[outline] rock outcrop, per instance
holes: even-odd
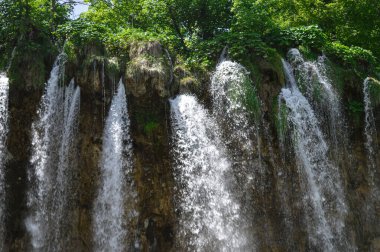
[[[170,107],[167,100],[178,93],[195,93],[203,103],[210,107],[210,100],[208,92],[210,78],[207,73],[193,73],[180,66],[175,66],[168,52],[157,42],[141,42],[130,45],[128,59],[107,58],[105,51],[98,48],[82,48],[82,52],[75,62],[68,62],[66,69],[66,80],[73,78],[81,88],[81,100],[78,148],[74,150],[79,155],[78,168],[79,176],[77,186],[78,197],[75,203],[75,218],[73,222],[76,229],[72,241],[67,247],[76,251],[92,251],[93,247],[91,220],[93,204],[100,177],[99,161],[102,149],[102,137],[105,119],[119,78],[123,78],[126,85],[128,105],[131,123],[131,134],[133,142],[134,166],[134,173],[138,194],[139,218],[135,232],[140,245],[137,251],[175,251],[176,213],[174,198],[174,183],[171,151]],[[255,215],[259,232],[257,234],[261,241],[258,247],[260,251],[284,251],[290,248],[296,251],[304,251],[308,249],[307,235],[302,220],[302,210],[295,196],[301,189],[297,185],[297,172],[294,159],[284,159],[280,154],[274,113],[277,113],[277,97],[284,84],[284,76],[278,62],[273,62],[259,58],[253,58],[251,64],[257,66],[256,72],[250,72],[262,103],[261,112],[261,122],[258,140],[260,144],[260,160],[265,170],[261,176],[263,187],[257,197],[258,210]],[[50,68],[47,62],[42,61],[38,63],[44,66],[41,71],[35,71],[31,61],[27,60],[13,63],[11,75],[20,76],[11,82],[10,95],[10,130],[7,145],[11,157],[7,164],[6,176],[7,186],[7,244],[11,251],[25,251],[29,246],[29,239],[24,226],[24,220],[28,210],[26,206],[27,172],[29,165],[31,138],[30,131],[43,90],[43,83],[34,83],[47,79]],[[348,201],[353,213],[350,217],[349,223],[352,227],[351,235],[356,242],[360,251],[377,250],[379,246],[380,231],[362,218],[360,210],[368,196],[368,184],[363,133],[363,113],[360,111],[358,124],[349,119],[350,144],[354,161],[345,163],[344,181],[348,191]],[[360,89],[354,87],[361,84],[359,79],[351,78],[343,81],[350,82],[343,91],[346,104],[352,99],[361,100]],[[293,224],[292,234],[286,235],[282,232],[288,223],[284,219],[290,217]],[[288,207],[289,212],[284,213],[284,207]],[[257,195],[259,190],[252,189]]]

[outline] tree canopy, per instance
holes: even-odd
[[[346,63],[361,62],[376,63],[380,55],[379,43],[380,39],[380,1],[376,0],[212,0],[89,0],[85,1],[89,6],[89,10],[81,15],[77,20],[70,20],[69,16],[75,1],[71,0],[62,1],[54,0],[0,0],[0,54],[8,56],[13,47],[23,42],[45,44],[49,40],[52,44],[68,40],[79,46],[91,42],[101,43],[112,49],[127,46],[132,40],[158,40],[177,52],[195,61],[207,60],[215,56],[225,45],[229,45],[233,54],[243,55],[249,51],[264,56],[272,50],[284,50],[292,46],[302,46],[321,51],[335,56]]]

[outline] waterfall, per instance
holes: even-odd
[[[260,164],[259,127],[255,121],[259,108],[259,102],[253,85],[249,78],[247,70],[239,64],[228,60],[224,60],[219,63],[215,72],[212,77],[210,89],[213,105],[213,114],[223,133],[223,138],[226,145],[231,156],[231,164],[233,168],[233,172],[238,181],[239,187],[235,191],[235,195],[238,195],[244,203],[242,206],[244,214],[248,220],[245,224],[253,229],[255,204],[254,201],[254,193],[262,189],[262,184],[265,179],[262,179],[263,171]]]
[[[302,192],[305,194],[302,196],[310,245],[313,248],[325,251],[334,251],[339,250],[346,251],[354,249],[347,242],[345,236],[345,217],[347,213],[347,209],[339,172],[337,168],[329,161],[327,156],[328,146],[320,129],[319,123],[309,102],[301,93],[298,88],[293,74],[293,70],[288,62],[283,61],[284,70],[287,81],[287,88],[282,89],[280,96],[285,100],[286,105],[289,109],[288,116],[288,121],[292,128],[293,136],[293,142]]]
[[[256,131],[255,127],[252,124],[250,118],[252,113],[245,102],[247,97],[253,94],[248,94],[251,88],[254,93],[252,84],[249,82],[248,73],[245,68],[237,63],[229,61],[222,61],[217,67],[217,69],[212,78],[210,92],[213,99],[213,113],[217,118],[219,123],[226,127],[227,134],[229,134],[229,138],[228,141],[237,143],[242,151],[252,153],[254,146],[252,139]],[[241,160],[235,160],[239,163],[243,161],[243,157],[240,157]],[[252,157],[250,156],[244,158],[244,160],[248,160]],[[238,156],[234,156],[234,161]],[[252,97],[254,100],[256,97]]]
[[[373,223],[378,223],[378,212],[380,208],[380,190],[379,183],[380,179],[377,164],[378,146],[376,125],[371,98],[371,85],[378,85],[377,81],[372,78],[368,77],[364,80],[363,87],[364,105],[365,117],[365,126],[364,130],[365,140],[365,148],[367,153],[368,185],[369,183],[370,192],[369,196],[366,202],[363,206],[364,213],[363,217],[364,221],[363,222],[370,226]]]
[[[227,60],[228,58],[228,46],[225,46],[222,51],[220,55],[218,63],[222,63],[222,62]]]
[[[73,81],[66,90],[60,85],[64,72],[64,65],[66,58],[65,54],[60,54],[57,58],[53,66],[50,77],[46,85],[44,94],[41,100],[39,109],[37,113],[38,117],[36,121],[32,123],[32,155],[30,161],[30,168],[28,172],[29,186],[27,205],[29,209],[29,215],[25,221],[27,230],[31,237],[31,242],[34,250],[47,250],[62,251],[67,249],[67,240],[70,235],[70,230],[67,230],[63,223],[70,221],[67,214],[72,204],[69,197],[73,192],[71,181],[74,169],[75,151],[73,151],[76,137],[75,135],[79,111],[80,97],[79,87],[74,90],[74,85]]]
[[[134,188],[133,177],[132,148],[132,141],[129,134],[129,127],[130,123],[128,115],[127,104],[124,85],[120,79],[118,91],[113,98],[109,113],[105,124],[103,140],[103,148],[100,166],[101,170],[101,180],[96,200],[94,205],[93,216],[94,249],[97,251],[123,251],[127,250],[126,244],[129,236],[128,232],[129,222],[133,221],[137,216],[134,205],[137,196]]]
[[[332,157],[338,162],[346,156],[344,152],[345,150],[347,134],[345,131],[345,120],[342,111],[341,101],[333,87],[330,80],[327,75],[326,65],[325,63],[327,59],[325,56],[319,56],[317,61],[306,61],[298,50],[294,48],[288,51],[288,57],[291,64],[295,69],[298,83],[305,89],[305,95],[312,104],[319,120],[324,122],[323,124],[327,125],[326,131],[329,137],[327,138],[330,140],[333,153]]]
[[[251,121],[252,113],[245,103],[247,96],[256,99],[252,85],[247,75],[248,73],[245,68],[237,63],[229,61],[222,61],[217,67],[216,71],[213,76],[210,88],[213,104],[213,114],[226,135],[227,145],[231,145],[233,156],[232,164],[239,166],[239,172],[238,176],[245,179],[244,184],[248,186],[253,179],[253,174],[259,172],[254,170],[253,160],[254,146],[253,139],[257,137],[257,127],[251,126],[255,123]]]
[[[179,219],[179,230],[176,238],[180,248],[186,251],[242,251],[248,242],[244,233],[241,229],[240,207],[229,190],[233,179],[231,163],[227,156],[225,147],[222,143],[220,136],[220,130],[217,126],[215,121],[197,101],[193,96],[181,95],[170,101],[171,107],[171,116],[173,131],[173,156],[175,160],[175,177],[177,193],[176,201],[178,205]]]
[[[376,173],[377,166],[376,164],[377,142],[377,136],[375,120],[373,112],[372,104],[370,94],[370,85],[373,80],[372,78],[367,78],[364,80],[363,87],[364,102],[365,108],[364,106],[365,112],[365,136],[366,140],[365,145],[367,152],[368,162],[368,166],[370,171],[370,175],[372,186],[374,182],[374,177]]]
[[[0,251],[2,251],[4,246],[5,238],[5,222],[4,224],[5,218],[5,171],[6,147],[6,138],[8,131],[8,99],[9,85],[9,81],[5,73],[0,73],[0,224],[1,222],[0,229]]]
[[[105,116],[105,107],[106,93],[106,89],[105,84],[106,86],[105,79],[105,63],[103,59],[102,64],[101,80],[102,92],[102,121],[104,124]]]
[[[76,166],[76,153],[75,149],[77,142],[77,137],[76,137],[79,121],[78,117],[80,108],[80,87],[75,87],[74,81],[73,79],[65,90],[64,112],[62,137],[60,145],[59,154],[58,166],[56,178],[56,185],[53,193],[54,197],[53,203],[54,211],[53,215],[55,216],[51,223],[56,231],[53,235],[55,240],[50,246],[51,250],[58,251],[64,251],[70,239],[70,222],[73,218],[72,213],[74,211],[72,202],[76,200],[75,181],[79,172],[74,171],[72,168]]]

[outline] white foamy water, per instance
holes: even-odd
[[[72,152],[76,141],[76,132],[80,100],[80,92],[78,86],[75,90],[73,81],[66,89],[59,84],[63,81],[64,65],[66,57],[64,54],[60,54],[55,61],[50,77],[46,85],[44,94],[41,100],[39,109],[37,113],[38,118],[32,123],[32,155],[30,161],[31,165],[28,172],[29,186],[27,197],[27,204],[29,213],[25,222],[27,230],[31,238],[32,248],[36,251],[44,250],[47,251],[65,251],[68,245],[67,242],[71,233],[64,224],[73,220],[66,219],[69,216],[71,203],[68,196],[74,193],[72,187],[70,175],[72,175],[75,168],[73,163],[75,152]]]
[[[173,154],[175,162],[175,178],[177,190],[177,200],[179,216],[179,228],[176,240],[182,250],[187,251],[243,251],[248,242],[245,235],[241,230],[240,206],[234,199],[229,189],[229,180],[233,179],[231,162],[226,154],[226,150],[220,139],[220,131],[214,120],[192,95],[181,95],[170,101],[171,107],[171,116],[173,131]]]
[[[254,88],[247,85],[251,85],[248,78],[248,72],[244,67],[237,63],[229,61],[222,61],[217,67],[216,71],[213,75],[210,90],[213,100],[213,114],[218,118],[218,122],[224,125],[230,133],[235,133],[229,137],[231,137],[230,141],[237,141],[240,143],[240,147],[245,151],[253,151],[253,146],[252,137],[255,131],[255,128],[250,121],[250,113],[251,113],[244,103],[247,94],[248,88]]]
[[[6,148],[6,139],[8,131],[8,104],[9,84],[9,80],[5,73],[0,73],[0,251],[3,250],[5,239],[5,170]]]
[[[79,123],[80,101],[80,88],[76,87],[73,79],[65,90],[64,112],[62,137],[60,145],[58,165],[55,188],[53,192],[53,216],[51,226],[54,231],[53,236],[54,242],[49,243],[50,250],[59,251],[64,251],[70,240],[70,227],[74,218],[73,214],[74,208],[73,202],[76,198],[76,185],[75,181],[79,171],[75,171],[77,155],[76,157],[77,132]]]
[[[324,56],[319,56],[317,61],[308,61],[304,59],[301,53],[296,49],[294,48],[288,51],[288,57],[295,70],[299,87],[301,85],[303,85],[305,89],[305,96],[314,108],[315,113],[322,125],[327,125],[325,132],[328,134],[328,138],[333,152],[332,156],[338,163],[348,155],[342,150],[346,150],[347,135],[346,130],[345,119],[342,112],[342,107],[340,99],[332,84],[332,82],[327,74],[326,63],[327,58]]]
[[[94,205],[93,216],[94,251],[126,251],[128,247],[127,241],[128,237],[129,223],[132,219],[138,217],[133,205],[136,198],[136,194],[133,181],[132,144],[129,131],[130,122],[128,115],[127,103],[124,85],[120,79],[118,91],[114,96],[106,122],[104,130],[102,155],[100,164],[101,172],[100,183],[96,200]]]
[[[255,200],[253,190],[257,191],[263,188],[263,170],[260,164],[260,148],[258,136],[259,134],[259,123],[255,119],[257,111],[253,110],[259,110],[259,106],[255,88],[249,78],[249,72],[241,65],[235,62],[223,60],[218,65],[211,79],[210,92],[212,97],[213,107],[213,115],[216,119],[217,123],[222,130],[223,134],[223,139],[231,158],[231,163],[233,167],[233,172],[238,181],[238,185],[233,194],[245,203],[241,205],[242,213],[246,218],[245,225],[241,227],[251,231],[252,234],[255,229]],[[252,107],[248,107],[248,99],[250,99]],[[250,238],[250,243],[254,246],[254,241]]]
[[[377,139],[377,134],[374,113],[373,115],[373,110],[372,103],[370,95],[370,85],[373,80],[370,78],[365,78],[363,85],[364,105],[365,115],[365,136],[366,140],[365,145],[367,151],[368,163],[369,168],[370,172],[372,186],[373,186],[375,173],[377,168],[376,165],[376,161]]]
[[[353,249],[347,242],[345,231],[345,219],[347,212],[347,207],[345,201],[345,197],[338,169],[328,160],[328,146],[319,127],[319,123],[309,102],[299,91],[293,75],[293,70],[289,64],[283,61],[284,70],[286,75],[287,83],[287,88],[282,89],[280,96],[284,99],[287,107],[289,108],[288,121],[292,128],[293,142],[303,196],[303,204],[310,243],[311,247],[320,249],[324,251],[329,251],[344,250],[348,251]]]

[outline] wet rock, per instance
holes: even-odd
[[[145,43],[135,43],[131,45],[129,54],[130,60],[127,64],[126,73],[126,84],[128,92],[132,93],[136,97],[147,96],[151,97],[155,94],[162,98],[170,96],[170,86],[172,81],[171,70],[172,72],[170,59],[162,47],[158,42],[147,42]]]
[[[380,252],[380,237],[376,237],[376,238],[372,240],[371,247],[371,251],[374,252]]]

